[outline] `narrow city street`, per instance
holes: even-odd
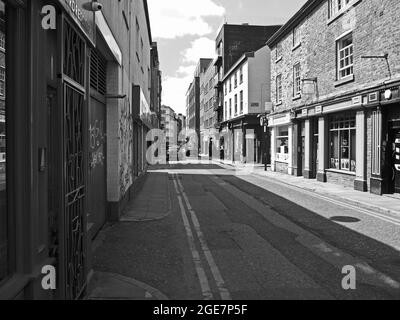
[[[131,217],[107,226],[99,235],[94,255],[94,269],[96,273],[116,274],[139,281],[162,292],[169,299],[232,300],[245,299],[400,299],[400,216],[383,215],[335,201],[289,185],[250,173],[242,173],[216,165],[179,164],[168,166],[159,166],[150,168],[143,190],[133,202],[140,202],[141,219],[135,220]],[[356,269],[356,290],[345,290],[342,284],[350,266]],[[112,298],[127,298],[114,286]],[[149,188],[153,190],[152,199],[147,201]]]

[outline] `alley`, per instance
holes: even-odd
[[[141,201],[140,210],[147,211],[156,201],[160,219],[150,212],[151,219],[124,219],[118,223],[107,226],[99,236],[99,242],[94,253],[94,271],[120,275],[140,281],[158,290],[172,300],[181,299],[217,300],[260,299],[400,299],[400,246],[400,217],[381,215],[341,203],[253,174],[243,174],[216,165],[180,164],[169,166],[160,166],[151,168],[141,194],[132,202]],[[356,290],[343,289],[344,268],[350,266],[356,269]],[[146,203],[147,188],[153,188],[153,198]]]

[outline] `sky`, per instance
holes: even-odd
[[[307,0],[148,0],[150,18],[153,41],[158,42],[160,65],[163,76],[163,87],[162,104],[169,106],[178,113],[185,113],[186,92],[192,80],[195,68],[200,58],[215,58],[215,39],[221,26],[225,22],[235,24],[247,23],[257,25],[268,25],[285,24]]]

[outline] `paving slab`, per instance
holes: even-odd
[[[171,207],[169,191],[168,173],[160,173],[148,173],[146,179],[142,188],[138,194],[128,205],[121,219],[122,222],[143,222],[163,219],[169,215],[171,211]]]

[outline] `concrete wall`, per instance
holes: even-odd
[[[271,84],[270,79],[271,73],[270,66],[271,52],[269,46],[265,46],[256,52],[254,58],[249,58],[248,78],[249,76],[248,87],[249,92],[248,97],[248,104],[249,108],[248,113],[251,114],[257,114],[265,112],[265,102],[270,102],[271,92]],[[252,107],[251,104],[254,103],[259,103],[259,107]]]

